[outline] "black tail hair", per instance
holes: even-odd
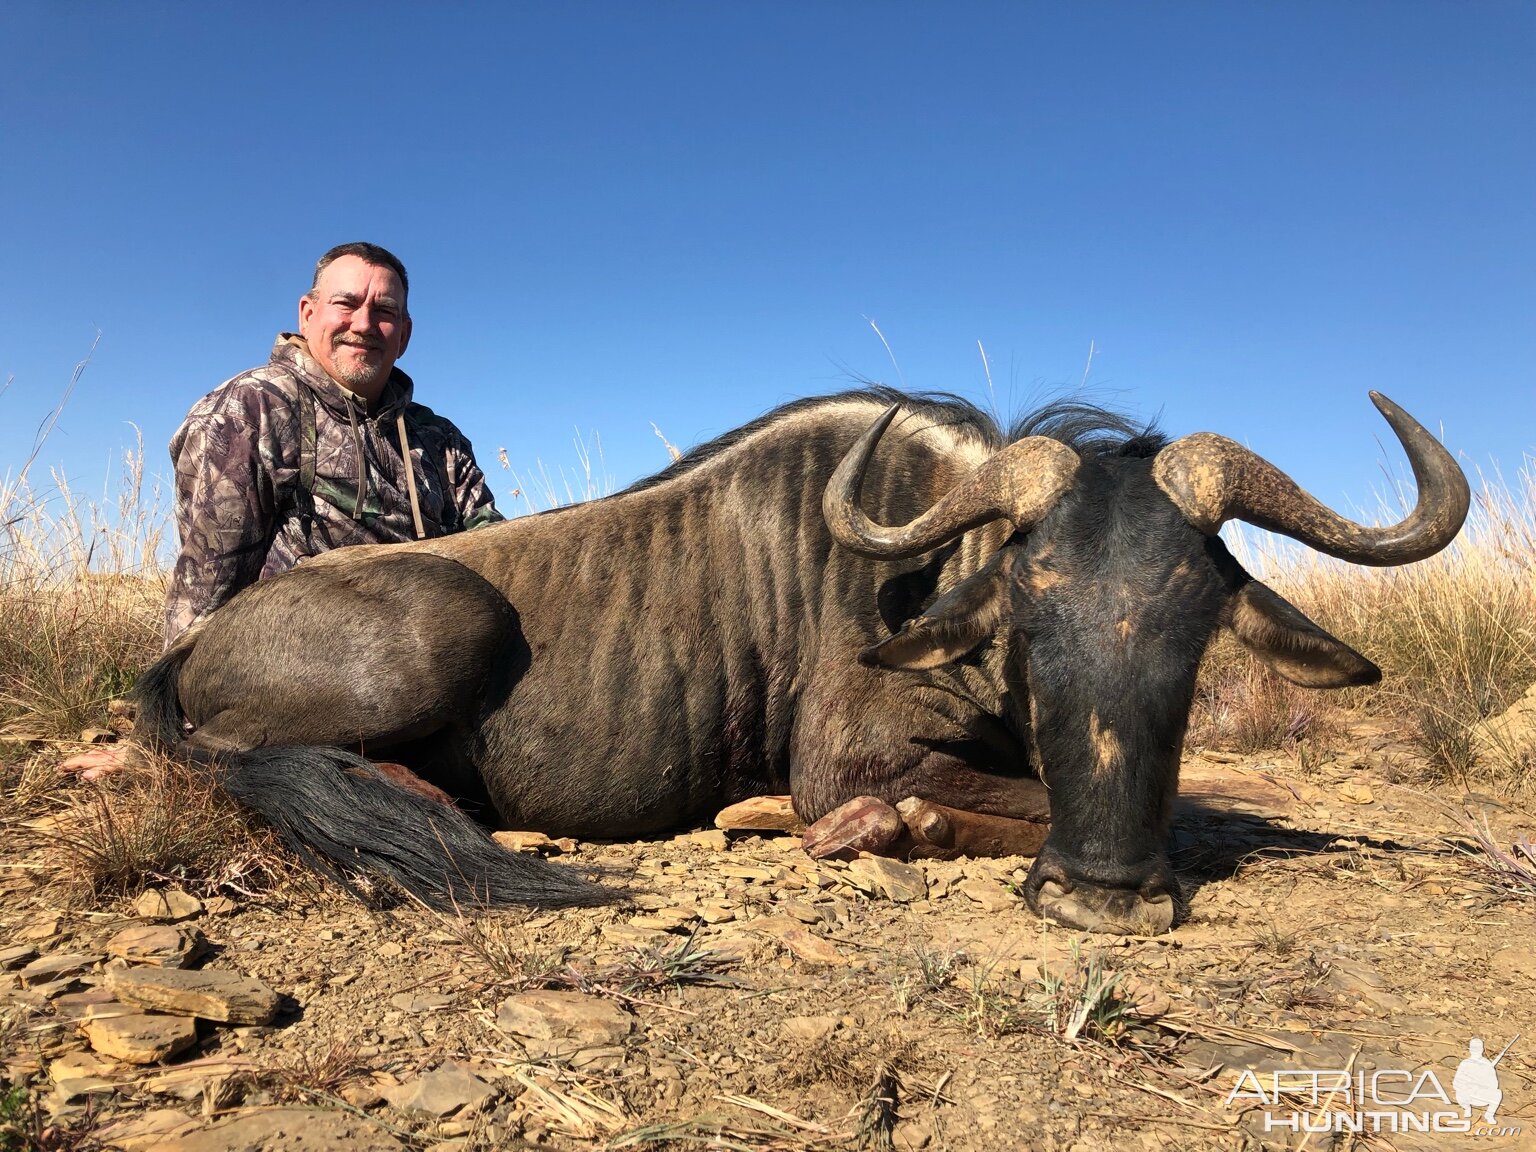
[[[226,794],[270,824],[308,865],[360,896],[348,872],[366,872],[385,878],[439,912],[517,905],[540,907],[589,906],[619,902],[624,894],[591,882],[570,869],[499,847],[469,816],[400,787],[365,758],[339,749],[313,746],[278,746],[215,754],[186,745],[178,689],[179,673],[193,645],[174,646],[142,676],[132,693],[138,706],[135,735],[158,750],[204,767]]]
[[[171,753],[182,741],[184,715],[179,704],[179,674],[192,649],[192,644],[176,644],[150,667],[139,679],[130,694],[136,705],[135,736],[142,742],[162,752]]]
[[[307,864],[358,895],[346,871],[360,871],[385,878],[440,912],[521,905],[538,907],[589,906],[617,902],[622,894],[590,882],[568,868],[500,847],[466,814],[401,788],[366,759],[340,749],[310,746],[272,746],[234,753],[191,757],[209,765],[219,786],[237,802],[261,815]]]

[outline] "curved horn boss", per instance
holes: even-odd
[[[1449,452],[1424,427],[1384,395],[1371,390],[1370,397],[1392,427],[1408,457],[1418,489],[1415,509],[1398,524],[1375,528],[1359,525],[1324,506],[1275,466],[1233,440],[1210,433],[1195,433],[1172,443],[1157,456],[1153,466],[1153,478],[1195,528],[1213,536],[1227,520],[1239,520],[1290,537],[1318,551],[1352,563],[1377,566],[1403,565],[1428,557],[1446,547],[1460,530],[1469,509],[1470,493],[1466,477]]]
[[[901,407],[893,404],[854,444],[830,478],[823,499],[824,517],[836,542],[856,554],[875,559],[896,560],[923,554],[981,524],[1005,518],[1024,531],[1040,521],[1070,484],[1080,461],[1070,447],[1049,437],[1035,436],[1020,440],[997,453],[910,523],[895,528],[876,525],[863,511],[860,502],[865,472],[877,444]]]

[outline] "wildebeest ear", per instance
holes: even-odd
[[[1293,683],[1309,688],[1336,688],[1377,683],[1382,677],[1379,667],[1352,648],[1323,630],[1286,600],[1256,579],[1244,584],[1230,599],[1228,625],[1239,641],[1269,668]]]
[[[1002,622],[1009,584],[1001,553],[997,558],[934,602],[924,613],[911,619],[891,638],[863,650],[859,655],[860,663],[870,666],[911,670],[933,669],[960,659],[997,633]]]

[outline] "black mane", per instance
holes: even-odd
[[[1125,457],[1150,458],[1168,444],[1168,438],[1156,425],[1155,421],[1139,424],[1124,414],[1105,407],[1072,400],[1051,402],[1014,421],[1009,433],[1010,443],[1031,436],[1044,436],[1060,441],[1084,457]]]

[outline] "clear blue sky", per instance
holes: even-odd
[[[1403,403],[1475,464],[1514,468],[1536,445],[1536,10],[1530,3],[608,3],[297,6],[7,2],[0,15],[0,361],[0,473],[21,463],[36,427],[99,330],[100,346],[41,461],[98,486],[138,424],[164,474],[164,444],[190,404],[223,379],[264,360],[275,332],[291,326],[315,256],[336,242],[367,238],[395,250],[410,267],[416,335],[404,360],[422,399],[465,429],[510,512],[497,447],[518,467],[574,465],[573,431],[601,437],[608,470],[620,485],[667,462],[650,423],[687,447],[793,397],[837,389],[856,375],[987,399],[980,340],[1003,408],[1082,378],[1091,341],[1099,392],[1179,433],[1208,428],[1248,441],[1336,506],[1370,501],[1387,431],[1364,396],[1374,386]],[[890,340],[900,375],[867,320]]]

